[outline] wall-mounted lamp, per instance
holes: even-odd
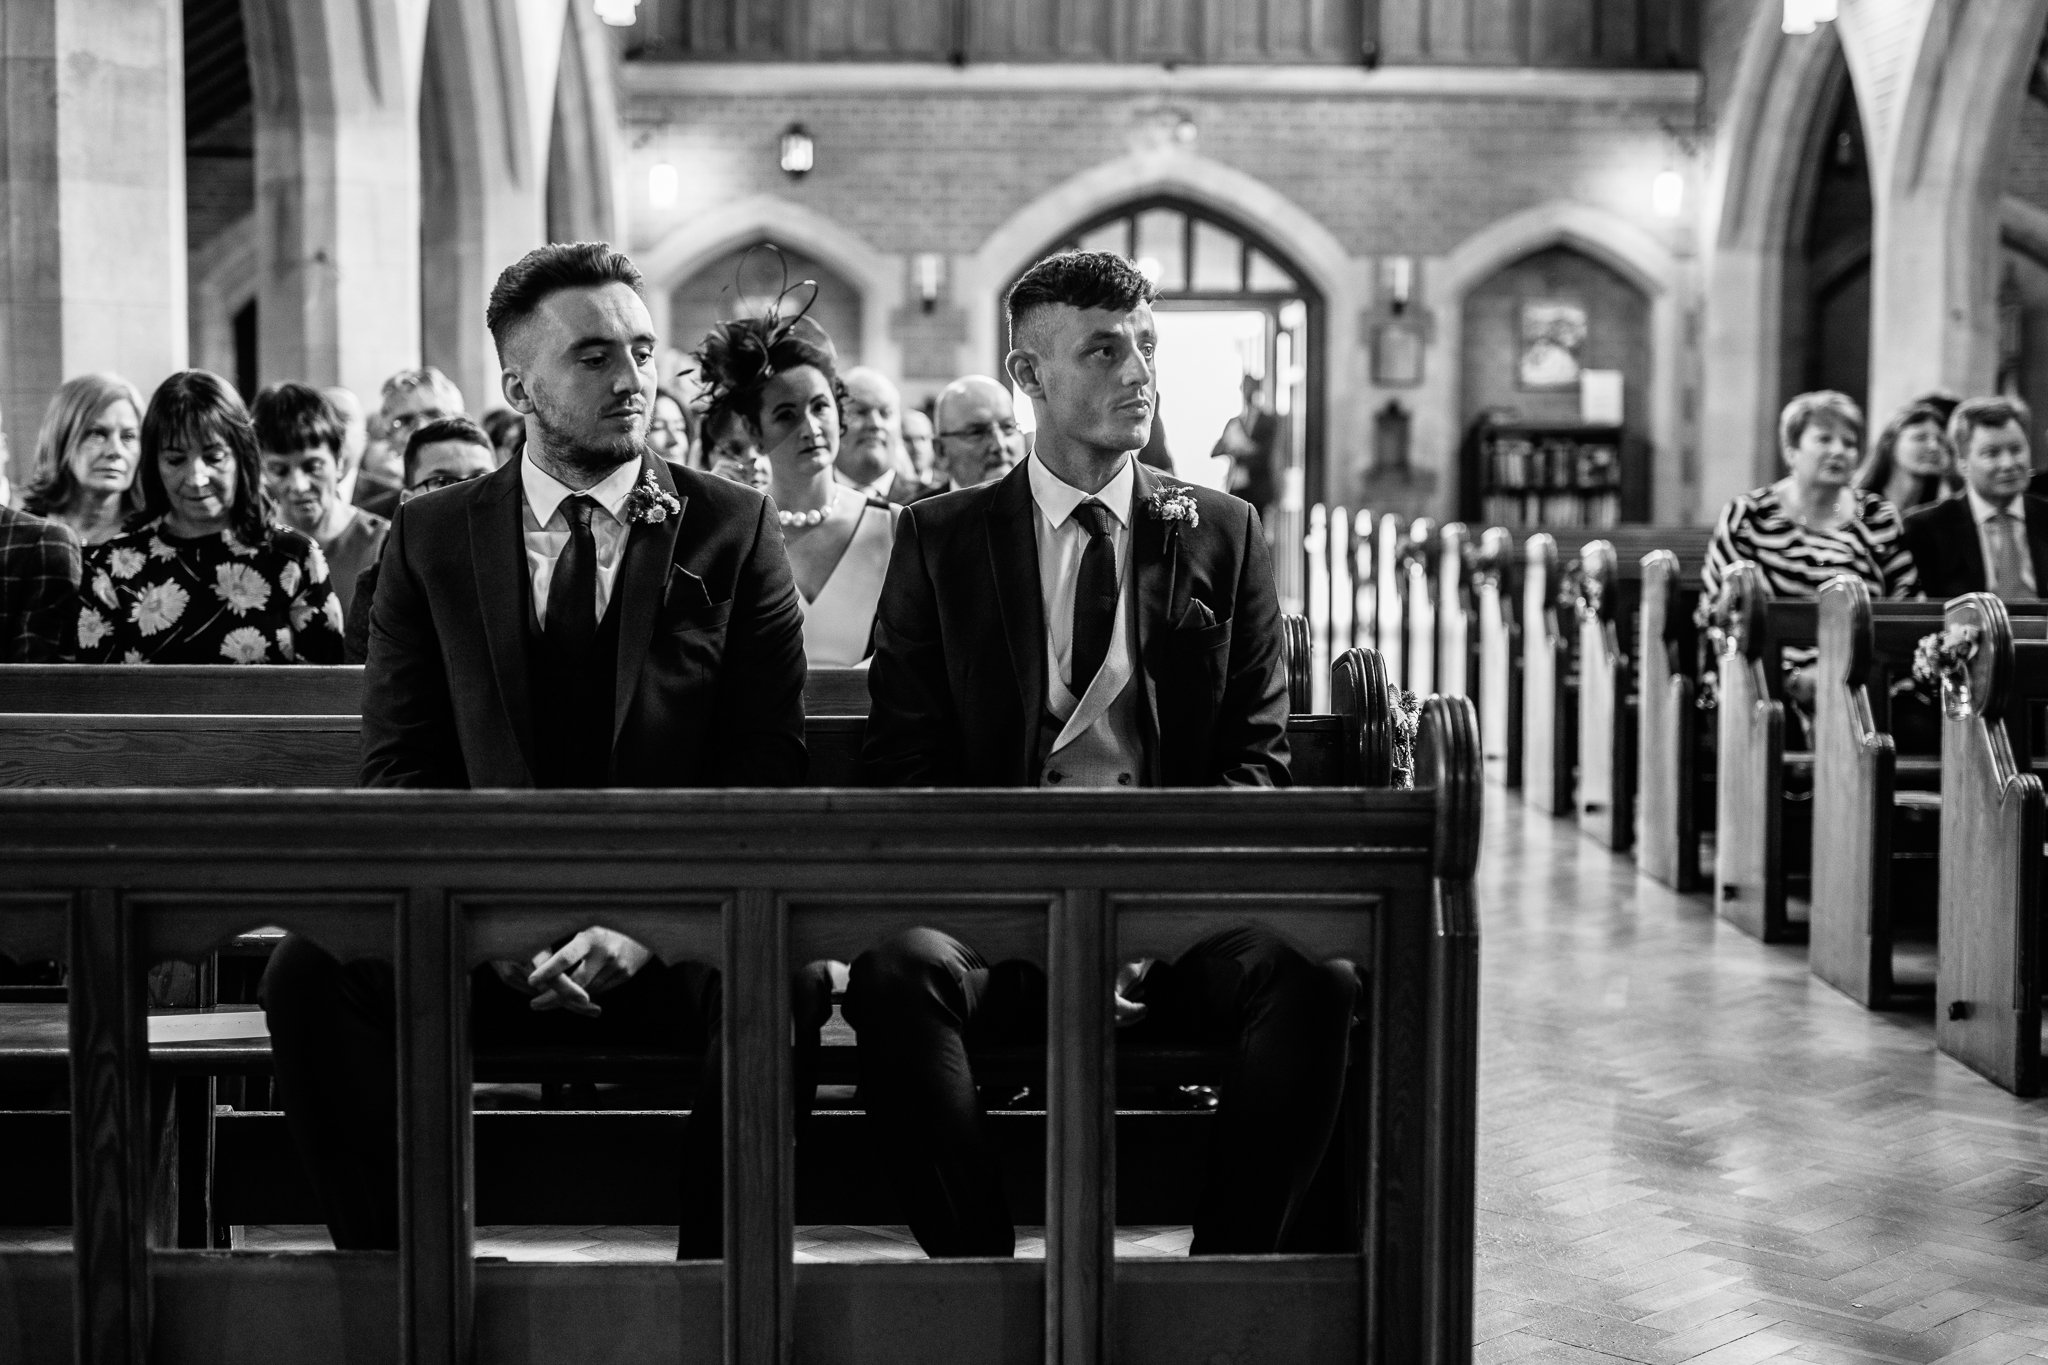
[[[945,259],[940,253],[918,253],[913,259],[913,276],[921,310],[928,314],[934,311],[942,291]]]
[[[1414,271],[1414,259],[1404,256],[1384,257],[1381,263],[1381,277],[1382,289],[1388,300],[1391,311],[1397,315],[1403,314],[1412,296]]]
[[[792,178],[800,178],[812,171],[815,163],[815,144],[811,135],[801,123],[793,123],[783,133],[780,140],[780,168]]]
[[[1173,141],[1183,146],[1191,146],[1196,143],[1199,137],[1199,127],[1191,117],[1183,117],[1175,123],[1172,132]]]
[[[631,27],[637,20],[637,11],[640,0],[593,0],[593,8],[598,18],[607,25],[618,27]]]
[[[648,179],[648,196],[650,204],[657,208],[665,208],[675,204],[679,190],[679,177],[674,164],[661,162],[650,167]]]
[[[1686,187],[1683,175],[1676,170],[1667,168],[1654,177],[1651,189],[1652,209],[1657,216],[1665,218],[1677,218],[1682,214]]]
[[[1783,0],[1781,31],[1788,35],[1802,35],[1814,33],[1819,23],[1834,22],[1838,16],[1838,0]]]

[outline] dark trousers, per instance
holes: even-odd
[[[1249,925],[1205,938],[1171,964],[1156,963],[1132,992],[1148,1007],[1144,1021],[1119,1032],[1119,1042],[1192,1044],[1230,1049],[1209,1169],[1194,1223],[1193,1254],[1263,1254],[1279,1250],[1324,1154],[1340,1107],[1350,1026],[1360,986],[1349,964],[1316,964],[1269,932]],[[915,1235],[931,1256],[1008,1256],[1014,1254],[1015,1231],[972,1075],[970,1050],[1041,1042],[1046,1036],[1046,985],[1042,970],[1025,962],[988,963],[970,947],[934,929],[900,933],[855,961],[843,1013],[859,1035],[861,1096],[891,1163],[890,1173]]]
[[[398,1244],[397,1093],[394,973],[388,962],[341,962],[296,934],[279,945],[265,972],[260,994],[270,1029],[277,1088],[299,1154],[320,1199],[335,1245],[342,1250],[395,1248]],[[638,974],[596,999],[603,1011],[597,1018],[528,1008],[529,997],[502,982],[488,964],[471,973],[471,1041],[480,1045],[585,1044],[651,1044],[703,1055],[697,1096],[683,1136],[679,1257],[715,1259],[723,1255],[721,980],[719,971],[701,964],[649,962]],[[821,970],[805,969],[796,988],[798,1090],[804,1095],[815,1061],[818,1032],[830,1010],[829,989]]]

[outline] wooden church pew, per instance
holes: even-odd
[[[2048,696],[2048,641],[2016,639],[2007,606],[1990,594],[1971,594],[1946,604],[1945,624],[1977,631],[1976,651],[1962,685],[1945,687],[1940,790],[1939,957],[1936,986],[1936,1043],[1941,1050],[2019,1096],[2041,1094],[2043,1068],[2041,1021],[2044,989],[2043,868],[2048,816],[2041,779],[2024,757],[2037,751],[2036,709]]]
[[[1677,554],[1659,549],[1642,559],[1643,587],[1635,644],[1638,707],[1636,860],[1644,873],[1674,889],[1690,892],[1702,887],[1700,855],[1703,828],[1711,828],[1714,806],[1714,767],[1708,747],[1714,735],[1702,722],[1698,706],[1700,643],[1694,614],[1698,599],[1698,579],[1688,582]]]
[[[1448,696],[1475,696],[1477,635],[1475,606],[1471,588],[1471,565],[1476,552],[1466,525],[1454,522],[1443,527],[1438,536],[1439,550],[1436,567],[1437,637],[1437,691]]]
[[[1439,691],[1436,584],[1438,545],[1435,523],[1426,517],[1412,521],[1400,555],[1405,629],[1404,668],[1396,680],[1409,691],[1423,697]]]
[[[665,1353],[765,1365],[796,1354],[856,1362],[1024,1358],[1180,1362],[1227,1339],[1262,1359],[1461,1362],[1470,1358],[1478,937],[1471,895],[1482,791],[1473,715],[1466,702],[1436,698],[1424,708],[1416,791],[337,793],[0,792],[0,856],[11,870],[0,950],[69,954],[71,1073],[77,1114],[75,1253],[0,1253],[0,1296],[27,1309],[0,1325],[0,1358],[203,1359],[230,1341],[262,1340],[273,1358],[527,1361],[563,1359],[561,1302],[602,1303],[575,1326],[601,1353]],[[896,922],[954,925],[990,950],[1041,961],[1050,983],[1047,1260],[958,1265],[792,1266],[786,986],[790,962],[846,953]],[[729,1091],[724,1262],[652,1267],[478,1265],[464,1191],[474,1153],[460,980],[473,963],[522,953],[594,918],[642,938],[666,956],[719,961],[725,973],[727,1075],[754,1079]],[[1320,956],[1356,960],[1370,979],[1369,1095],[1352,1097],[1372,1154],[1352,1252],[1277,1261],[1220,1259],[1140,1266],[1114,1260],[1110,976],[1124,955],[1173,953],[1218,922],[1269,920]],[[399,964],[404,1234],[399,1253],[255,1257],[149,1249],[147,1067],[138,994],[142,964],[167,956],[196,957],[246,927],[280,918],[346,957],[389,956]],[[849,1295],[876,1330],[847,1333]]]
[[[1846,574],[1824,585],[1817,606],[1820,657],[1815,696],[1813,828],[1809,966],[1814,974],[1869,1008],[1883,1006],[1902,990],[1893,967],[1901,916],[1909,902],[1927,903],[1935,891],[1933,884],[1901,888],[1899,879],[1912,871],[1930,871],[1939,840],[1939,800],[1933,755],[1900,755],[1891,726],[1891,682],[1912,676],[1913,654],[1922,637],[1942,630],[1943,606],[1926,602],[1873,602],[1867,584]]]
[[[1627,638],[1627,616],[1622,603],[1615,549],[1606,539],[1586,543],[1575,580],[1574,611],[1578,647],[1577,732],[1577,771],[1574,798],[1579,828],[1618,853],[1628,851],[1633,843],[1635,816],[1635,705],[1632,664],[1622,642]]]
[[[1498,526],[1484,532],[1469,574],[1477,634],[1477,700],[1487,777],[1513,790],[1522,786],[1523,662],[1520,616],[1522,601],[1519,551],[1510,532]]]
[[[1576,684],[1570,671],[1572,657],[1568,637],[1560,622],[1558,549],[1550,534],[1538,532],[1525,542],[1521,608],[1523,673],[1522,692],[1522,765],[1524,798],[1534,809],[1560,816],[1572,810],[1573,760],[1576,753]]]
[[[1406,676],[1405,665],[1407,628],[1404,608],[1406,587],[1403,553],[1407,530],[1404,520],[1398,514],[1388,513],[1380,517],[1374,538],[1376,559],[1374,579],[1376,590],[1375,616],[1377,649],[1384,661],[1390,680],[1399,687]]]

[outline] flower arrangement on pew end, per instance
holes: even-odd
[[[1412,691],[1396,688],[1394,692],[1393,723],[1393,787],[1400,789],[1410,789],[1414,786],[1415,750],[1423,699]]]
[[[1978,651],[1982,629],[1973,625],[1956,625],[1923,637],[1916,646],[1913,664],[1913,676],[1922,683],[1939,692],[1944,714],[1951,717],[1966,716],[1970,682],[1970,668]]]

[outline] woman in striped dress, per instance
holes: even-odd
[[[1737,496],[1723,511],[1710,542],[1703,574],[1702,605],[1715,601],[1728,571],[1740,560],[1757,564],[1776,598],[1813,599],[1828,580],[1844,573],[1864,579],[1875,597],[1905,598],[1918,592],[1914,565],[1903,543],[1900,511],[1876,492],[1850,486],[1861,448],[1864,418],[1854,401],[1837,391],[1819,391],[1796,396],[1782,411],[1778,430],[1788,475],[1774,484]],[[1811,711],[1816,650],[1788,648],[1784,653],[1787,692],[1803,711]]]

